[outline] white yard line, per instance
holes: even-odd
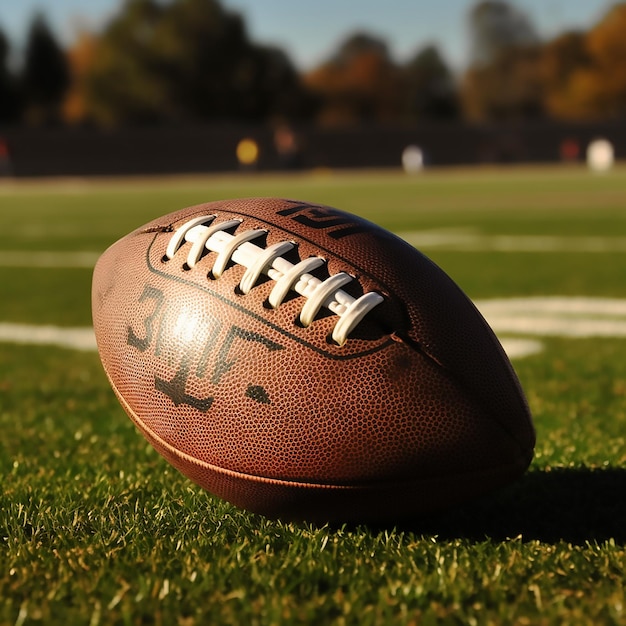
[[[530,339],[510,338],[501,338],[501,343],[506,353],[511,360],[519,359],[537,354],[543,351],[544,347],[542,342]]]
[[[536,338],[544,337],[587,338],[591,337],[610,338],[626,338],[626,299],[589,298],[581,297],[539,297],[481,300],[475,303],[501,340],[507,353],[513,360],[541,352],[544,344]],[[0,342],[8,343],[48,345],[80,350],[95,350],[96,346],[93,331],[90,327],[72,328],[5,323],[0,323]]]
[[[420,250],[432,249],[471,252],[576,252],[587,253],[626,252],[626,237],[584,236],[521,235],[490,235],[464,230],[433,230],[431,231],[404,231],[397,233],[400,237]]]
[[[93,351],[97,349],[95,338],[92,328],[67,328],[52,326],[41,326],[5,323],[0,323],[0,343],[7,343],[29,345],[46,345],[84,351]],[[540,352],[543,345],[538,340],[510,338],[503,340],[503,346],[511,359],[520,358]]]
[[[626,300],[620,299],[569,297],[531,297],[477,301],[477,305],[496,333],[501,334],[511,333],[529,336],[556,337],[610,337],[621,338],[626,337]]]
[[[535,252],[626,253],[626,237],[526,235],[488,235],[470,230],[444,230],[406,231],[397,233],[400,237],[420,250],[434,250],[468,252]],[[101,254],[93,251],[54,251],[0,250],[0,267],[72,268],[92,268]]]
[[[475,302],[478,307],[489,315],[508,314],[513,313],[523,315],[543,315],[547,314],[561,316],[620,317],[626,318],[626,299],[612,298],[596,298],[580,296],[534,296],[525,297],[479,300]]]
[[[56,268],[93,268],[99,256],[99,253],[86,251],[25,251],[22,250],[18,251],[0,251],[0,267],[15,267]]]
[[[96,344],[93,329],[89,327],[61,327],[49,325],[43,326],[7,323],[0,323],[0,342],[20,344],[47,345],[86,351],[96,350]]]

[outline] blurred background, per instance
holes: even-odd
[[[284,0],[58,0],[0,0],[0,176],[111,175],[314,168],[401,167],[413,172],[430,165],[585,161],[594,147],[601,167],[626,153],[626,4],[596,0],[445,1],[401,0],[351,2],[322,0],[307,4]]]

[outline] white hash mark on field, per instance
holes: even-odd
[[[476,305],[500,339],[505,350],[512,360],[540,353],[544,345],[536,337],[587,338],[591,337],[616,338],[626,338],[626,299],[618,299],[556,296],[552,297],[533,297],[485,300],[476,301]],[[97,350],[93,329],[89,327],[77,328],[0,323],[0,342],[8,343],[48,345],[79,350]]]
[[[589,253],[626,252],[626,237],[594,236],[515,235],[484,234],[470,229],[457,230],[440,229],[442,230],[410,231],[397,232],[398,236],[417,248],[423,250],[432,249],[452,251],[475,252],[527,252],[531,253],[546,252],[568,252]]]

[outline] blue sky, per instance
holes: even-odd
[[[300,68],[309,69],[327,57],[347,33],[362,29],[385,38],[397,60],[403,60],[425,45],[431,43],[437,43],[448,62],[461,69],[468,52],[466,21],[468,10],[477,0],[306,0],[221,0],[225,6],[244,14],[250,35],[255,41],[282,46]],[[23,41],[29,20],[36,9],[43,10],[65,42],[70,42],[80,27],[99,28],[119,7],[124,0],[0,0],[0,28],[18,45]],[[586,29],[598,21],[615,2],[608,0],[517,0],[514,4],[529,15],[542,36],[549,37],[566,29],[579,28]]]

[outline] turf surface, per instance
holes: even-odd
[[[111,393],[95,353],[0,342],[0,624],[325,624],[626,624],[626,339],[545,337],[541,353],[514,362],[534,413],[538,437],[536,457],[527,475],[516,484],[489,497],[442,515],[394,527],[319,527],[270,521],[238,510],[205,494],[167,465],[138,434]],[[71,265],[64,253],[99,253],[117,238],[154,217],[194,203],[228,197],[278,195],[331,204],[362,215],[396,231],[554,237],[568,241],[591,237],[615,243],[626,237],[626,169],[597,177],[577,168],[516,168],[497,170],[443,170],[412,178],[392,173],[311,174],[290,176],[242,176],[132,181],[47,181],[0,184],[0,322],[89,326],[90,267],[8,266],[6,251],[61,253],[59,265]],[[482,299],[536,295],[626,297],[626,252],[464,250],[444,245],[425,250],[473,297]]]

